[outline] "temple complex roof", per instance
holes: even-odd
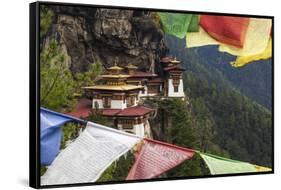
[[[91,86],[84,87],[84,89],[89,90],[97,90],[116,91],[126,91],[137,90],[141,90],[145,87],[137,85],[129,84],[126,83],[126,79],[131,76],[131,75],[120,73],[121,69],[122,70],[124,69],[120,67],[115,63],[116,64],[108,69],[110,71],[109,74],[107,74],[101,75],[101,78],[105,80],[105,84],[98,84]],[[128,67],[133,68],[137,68],[131,64],[129,64]]]
[[[149,80],[149,83],[160,83],[165,81],[161,78],[155,78],[151,80]]]
[[[92,101],[88,99],[82,98],[84,99],[80,99],[76,105],[74,111],[66,113],[68,115],[79,118],[83,117],[84,118],[89,116],[91,112],[92,108]]]
[[[123,110],[121,109],[99,109],[101,112],[103,116],[109,116],[110,117],[115,116],[120,112]]]
[[[162,70],[166,71],[177,70],[181,71],[185,71],[185,69],[181,67],[177,66],[170,66],[166,67]]]
[[[182,63],[180,61],[176,59],[176,56],[175,58],[170,61],[170,62],[174,64],[177,64]]]
[[[115,70],[119,70],[119,71],[123,70],[123,68],[118,66],[115,61],[115,65],[108,68],[107,70],[111,70],[109,71]]]
[[[163,57],[161,60],[162,63],[168,64],[172,64],[176,65],[182,63],[180,61],[175,58],[177,57],[172,58],[174,57],[166,56],[168,57]]]
[[[84,89],[95,90],[104,90],[121,91],[127,91],[139,89],[143,89],[143,86],[139,86],[127,84],[121,85],[109,85],[103,84],[105,85],[97,85],[93,86],[83,87]]]
[[[112,116],[127,117],[134,117],[143,116],[155,110],[152,109],[144,106],[136,106],[134,107],[126,108],[122,110],[123,109],[99,109],[101,112],[103,116],[114,117]],[[75,109],[73,112],[65,113],[67,114],[78,118],[83,117],[88,117],[93,110],[91,105],[92,103],[92,101],[87,99],[80,99],[77,104]]]
[[[129,64],[125,67],[128,69],[137,69],[139,68],[134,65],[130,63],[131,64]]]
[[[118,79],[119,78],[126,78],[130,77],[130,75],[120,74],[104,74],[106,75],[101,75],[102,78],[114,78]]]
[[[150,113],[150,112],[154,111],[153,109],[143,106],[136,106],[132,107],[126,108],[122,110],[123,109],[101,109],[102,111],[102,115],[105,116],[114,117],[112,116],[123,117],[134,117],[143,116]]]

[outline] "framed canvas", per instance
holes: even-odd
[[[273,46],[274,40],[274,20],[273,16],[187,11],[93,5],[43,2],[30,3],[30,186],[36,188],[58,187],[184,179],[246,175],[269,174],[274,172],[274,122]]]

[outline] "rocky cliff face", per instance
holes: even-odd
[[[60,45],[67,53],[69,57],[70,70],[74,73],[86,71],[93,62],[100,61],[105,68],[112,66],[116,61],[118,65],[125,66],[129,63],[132,63],[139,67],[140,70],[153,72],[157,67],[156,63],[159,61],[159,57],[165,54],[167,50],[163,40],[164,34],[155,18],[153,18],[153,14],[140,11],[114,9],[92,8],[79,8],[59,6],[51,6],[50,8],[54,13],[53,22],[46,36],[45,42],[52,38],[56,38]]]

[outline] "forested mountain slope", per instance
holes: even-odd
[[[270,59],[268,60],[258,61],[241,68],[234,68],[228,63],[236,58],[226,53],[219,52],[217,46],[207,46],[196,48],[185,48],[185,40],[166,35],[165,40],[170,51],[170,54],[178,57],[178,59],[183,60],[185,68],[191,71],[195,74],[201,79],[207,80],[210,84],[215,83],[219,87],[235,88],[243,94],[270,110],[272,106],[272,60]]]
[[[171,55],[175,56],[185,64],[183,65],[187,70],[184,76],[185,93],[189,100],[190,111],[192,114],[193,126],[197,128],[197,132],[199,137],[200,150],[226,156],[235,159],[245,161],[262,165],[271,166],[272,130],[272,115],[271,111],[272,83],[271,79],[272,71],[272,64],[270,60],[256,62],[242,68],[234,68],[228,63],[236,58],[230,55],[218,52],[217,46],[211,46],[189,49],[185,48],[185,41],[177,38],[165,35],[165,39]]]
[[[202,133],[200,138],[201,148],[204,151],[221,154],[219,155],[227,154],[234,159],[240,160],[262,165],[271,166],[272,148],[272,114],[268,110],[236,91],[231,89],[220,89],[215,85],[209,86],[207,82],[200,79],[191,72],[187,72],[185,76],[185,90],[191,104],[193,116],[197,123],[196,127],[201,128]]]

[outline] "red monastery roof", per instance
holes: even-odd
[[[142,106],[135,106],[137,107],[133,107],[127,108],[118,113],[117,116],[142,116],[147,114],[155,110]]]
[[[99,109],[102,111],[102,115],[105,116],[111,117],[115,116],[126,117],[143,116],[155,110],[142,106],[134,106],[136,107],[132,107],[124,109]],[[91,100],[85,99],[81,99],[77,104],[73,112],[65,113],[71,116],[79,118],[82,117],[84,118],[89,116],[92,111],[94,111],[92,108],[91,104]]]
[[[147,81],[150,83],[159,83],[163,82],[163,79],[159,78],[154,78],[154,79]]]
[[[133,107],[122,109],[103,109],[102,111],[102,115],[105,116],[113,117],[114,116],[127,117],[142,116],[147,114],[155,110],[142,106],[135,106],[137,107]]]
[[[91,103],[92,105],[92,101],[88,99],[83,99],[79,100],[79,101],[75,107],[74,111],[73,112],[65,113],[74,117],[80,118],[81,117],[88,117],[90,115],[92,108]]]
[[[123,110],[121,109],[102,109],[102,115],[105,116],[114,116],[120,112],[121,111]]]

